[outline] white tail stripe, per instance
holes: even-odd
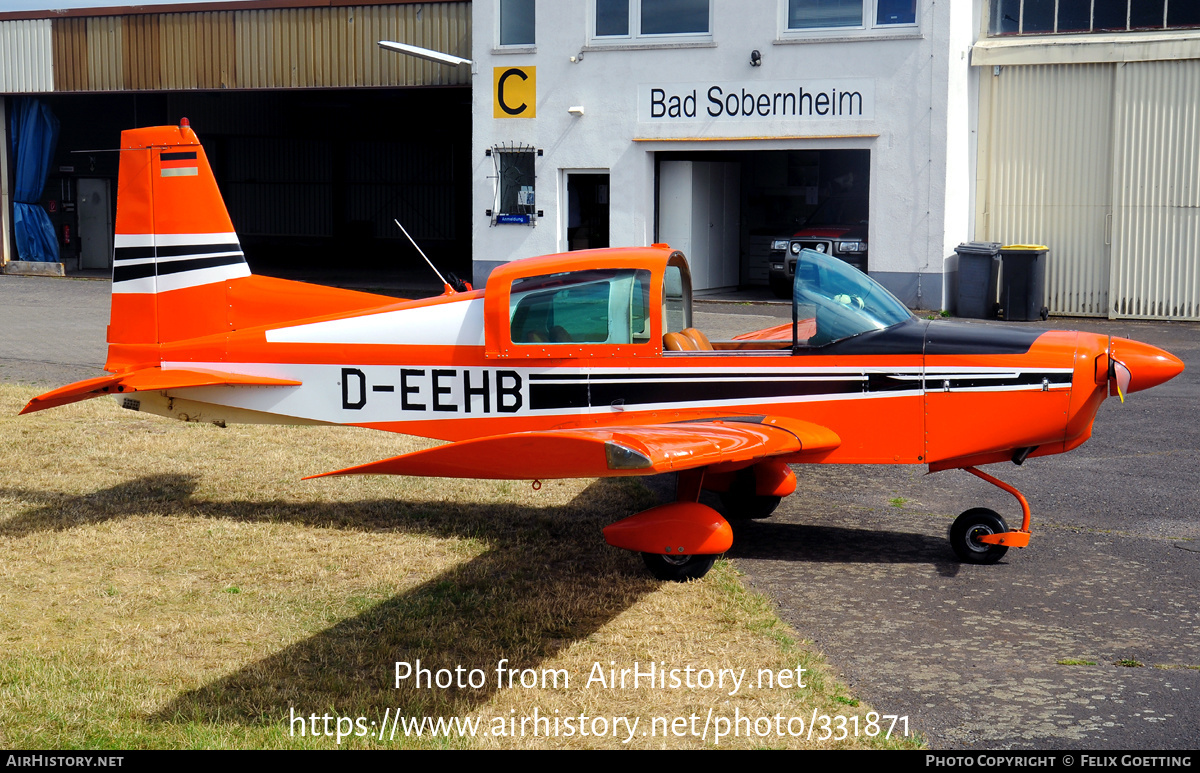
[[[114,236],[114,245],[116,248],[129,247],[150,247],[154,246],[155,234],[124,234],[116,233]]]
[[[114,246],[118,248],[127,247],[181,246],[209,244],[240,243],[236,233],[232,232],[222,233],[176,234],[116,234]]]
[[[251,273],[246,263],[238,263],[222,266],[213,267],[158,276],[157,287],[159,293],[163,292],[250,276]]]
[[[124,281],[114,281],[112,285],[112,294],[154,294],[156,291],[156,276],[148,276]]]
[[[151,294],[220,282],[251,275],[248,265],[242,262],[225,265],[182,271],[176,273],[142,277],[114,282],[112,286],[112,293]]]

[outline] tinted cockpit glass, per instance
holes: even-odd
[[[513,342],[519,344],[563,343],[600,343],[617,344],[646,343],[650,340],[649,315],[649,271],[616,269],[567,272],[518,279],[512,283],[510,302],[510,329]]]
[[[810,346],[820,346],[873,330],[885,329],[911,318],[911,312],[881,285],[843,261],[829,255],[806,249],[798,254],[793,291],[793,306],[798,320],[815,319],[815,333],[805,341],[802,337],[798,342]]]

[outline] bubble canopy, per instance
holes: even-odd
[[[800,344],[812,347],[821,346],[872,331],[882,330],[913,319],[911,312],[897,299],[874,280],[838,258],[805,248],[798,255],[793,288],[793,319],[800,320],[815,318],[816,333]]]

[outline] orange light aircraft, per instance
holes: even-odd
[[[62,387],[29,401],[23,414],[108,393],[126,408],[190,421],[353,425],[450,441],[442,445],[329,473],[524,479],[678,474],[677,500],[619,521],[603,530],[608,544],[642,553],[649,570],[662,579],[700,578],[732,543],[731,526],[720,513],[698,501],[703,489],[717,492],[729,517],[765,518],[797,486],[792,464],[923,464],[931,471],[961,468],[1015,495],[1022,510],[1022,527],[1012,530],[995,511],[973,507],[957,518],[949,535],[962,561],[988,564],[1030,541],[1030,509],[1020,492],[975,467],[1070,451],[1087,440],[1100,402],[1162,383],[1183,371],[1181,360],[1150,345],[1096,334],[920,320],[874,281],[834,258],[806,250],[799,257],[793,296],[793,323],[713,343],[692,326],[690,275],[685,257],[665,245],[580,252],[515,261],[494,270],[485,288],[408,301],[251,275],[201,145],[185,120],[178,126],[136,129],[122,133],[107,375]]]

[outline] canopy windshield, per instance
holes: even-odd
[[[804,248],[798,255],[793,292],[793,319],[799,321],[815,319],[815,332],[806,340],[800,335],[796,343],[809,346],[820,346],[874,330],[882,330],[910,319],[913,315],[899,300],[872,279],[838,258]]]

